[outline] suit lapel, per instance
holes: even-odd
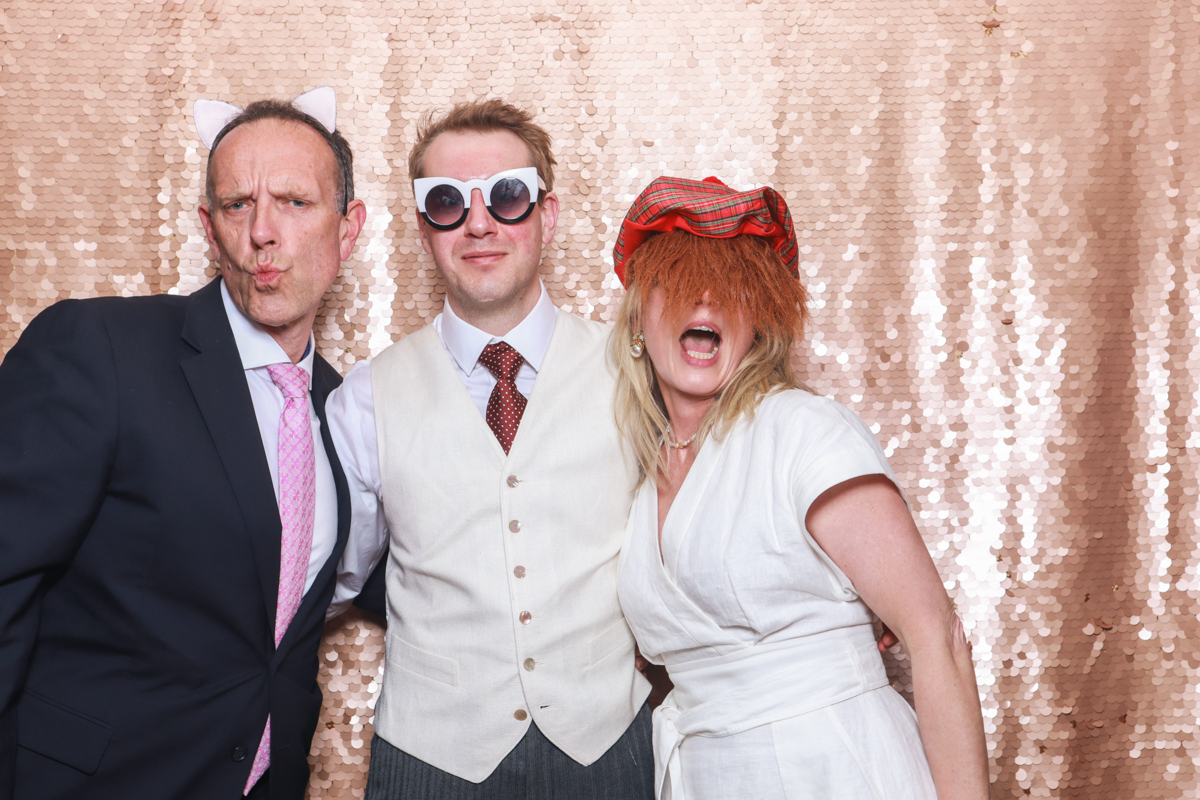
[[[279,576],[281,529],[278,507],[249,388],[221,297],[218,279],[191,295],[182,336],[199,354],[181,361],[181,365],[223,465],[242,514],[255,558],[268,625],[264,633],[272,645]],[[339,534],[341,527],[339,498]]]
[[[325,448],[333,475],[335,485],[337,502],[337,541],[331,561],[336,560],[333,555],[340,559],[340,554],[345,545],[351,521],[351,511],[348,484],[337,453],[334,446],[325,407],[329,395],[341,382],[341,378],[333,368],[318,354],[314,360],[314,371],[312,395],[313,403],[321,425],[322,442]]]

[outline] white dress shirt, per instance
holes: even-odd
[[[231,299],[226,286],[222,281],[221,294],[248,384],[277,502],[279,497],[278,438],[279,421],[287,399],[273,381],[266,367],[275,364],[292,364],[291,360],[271,335],[242,312]],[[309,395],[309,416],[312,427],[316,472],[315,480],[316,496],[312,544],[304,590],[308,591],[322,567],[334,550],[337,537],[337,501],[333,475],[321,436],[320,422]],[[315,343],[311,335],[304,358],[297,364],[309,374],[310,391],[315,349]]]
[[[326,411],[334,441],[349,485],[352,513],[349,538],[339,566],[337,587],[326,618],[340,614],[360,592],[364,583],[386,551],[389,534],[381,501],[381,484],[370,363],[365,361],[357,364],[327,400]],[[554,330],[558,311],[542,284],[538,302],[525,318],[504,336],[494,336],[471,325],[455,315],[448,302],[432,323],[459,376],[481,415],[486,416],[487,403],[497,380],[478,360],[487,344],[503,341],[513,347],[525,359],[514,381],[519,392],[529,398]]]

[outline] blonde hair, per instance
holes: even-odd
[[[808,387],[794,377],[791,367],[791,351],[807,320],[807,295],[776,253],[759,237],[742,236],[726,239],[706,238],[678,230],[651,237],[632,254],[626,264],[627,292],[619,310],[608,353],[618,374],[615,408],[617,426],[641,469],[641,479],[656,483],[668,465],[663,443],[669,421],[655,373],[647,353],[636,359],[629,349],[634,336],[642,331],[647,294],[656,287],[666,293],[664,315],[678,316],[707,291],[712,302],[721,303],[734,321],[750,321],[754,326],[754,339],[749,351],[703,416],[694,445],[698,450],[709,435],[721,440],[739,419],[752,416],[764,396],[779,390]]]
[[[525,145],[532,163],[545,184],[547,192],[553,190],[555,160],[551,152],[552,137],[534,121],[531,113],[496,98],[459,103],[439,118],[432,109],[425,113],[418,124],[416,141],[409,154],[408,165],[410,180],[424,177],[424,160],[426,152],[434,140],[443,133],[488,133],[506,130],[518,137]]]

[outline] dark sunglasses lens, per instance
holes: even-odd
[[[445,184],[436,186],[427,193],[425,200],[425,213],[432,222],[439,225],[452,225],[458,222],[464,215],[464,200],[462,195],[455,187]]]
[[[525,183],[515,178],[505,178],[494,185],[491,191],[490,206],[492,213],[501,219],[512,220],[519,218],[529,210],[531,203],[529,191]]]

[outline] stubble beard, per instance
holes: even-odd
[[[529,280],[509,282],[482,277],[474,282],[453,282],[446,280],[448,298],[452,303],[457,314],[465,320],[504,317],[511,317],[525,312],[524,306],[538,280],[538,272],[535,270]]]

